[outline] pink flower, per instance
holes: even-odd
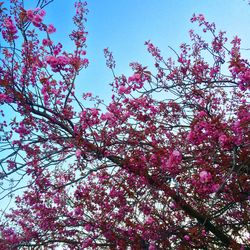
[[[182,160],[182,156],[180,152],[178,150],[174,150],[172,153],[173,157],[174,157],[176,162],[180,162]]]
[[[206,116],[207,115],[205,111],[201,111],[197,114],[199,115],[197,116],[201,118]]]
[[[205,19],[204,15],[203,14],[199,14],[198,18],[199,18],[200,21],[204,21]]]
[[[118,93],[121,94],[129,94],[130,93],[130,89],[125,87],[126,86],[120,86],[119,90],[118,88]]]
[[[47,31],[50,35],[51,34],[55,32],[56,32],[56,28],[51,24],[49,26],[48,24]]]
[[[211,181],[212,177],[211,173],[205,170],[204,170],[200,172],[199,177],[200,175],[200,180],[202,183],[206,183],[210,181]]]
[[[163,160],[162,165],[162,169],[165,171],[167,171],[173,175],[174,175],[178,174],[180,170],[180,166],[179,166],[182,160],[182,156],[180,152],[178,150],[174,150],[171,154],[169,158],[166,163]]]
[[[150,216],[149,215],[146,221],[146,224],[152,224],[154,221],[154,219]]]
[[[42,42],[43,46],[48,46],[52,45],[52,41],[48,39],[43,39]]]
[[[101,119],[104,120],[110,120],[115,116],[111,113],[109,112],[105,112],[107,113],[101,115]]]
[[[90,232],[92,228],[91,224],[86,224],[84,228],[87,232]]]
[[[34,14],[33,10],[27,10],[26,13],[29,20],[32,20],[34,16]]]
[[[57,66],[58,66],[58,61],[56,57],[52,56],[48,56],[47,55],[46,60],[49,65],[51,65],[52,68],[53,66],[53,68]]]
[[[41,9],[40,12],[40,16],[43,17],[46,15],[46,11],[43,9]]]
[[[206,236],[206,232],[203,228],[202,232],[202,236]]]
[[[86,58],[84,58],[82,62],[83,66],[86,67],[88,66],[89,62],[90,61]]]
[[[7,29],[8,29],[9,33],[11,33],[13,35],[17,33],[17,31],[16,27],[13,22],[10,18],[6,18],[5,20],[4,18],[4,24]]]
[[[76,157],[79,158],[80,158],[81,154],[81,150],[79,149],[77,149],[75,153]]]
[[[0,93],[0,103],[3,102],[7,102],[8,103],[12,102],[12,98],[9,96],[5,94]]]
[[[99,110],[95,108],[93,108],[92,107],[91,112],[93,116],[98,116],[99,112]]]
[[[225,135],[221,135],[219,138],[219,142],[223,145],[227,142],[227,136]]]
[[[219,184],[213,184],[211,188],[212,193],[213,193],[217,192],[219,188]]]
[[[42,21],[43,20],[41,15],[37,14],[33,17],[32,22],[36,27],[39,27]]]
[[[227,136],[223,134],[223,136],[222,134],[219,138],[219,142],[223,148],[227,148],[230,147],[230,140]]]
[[[134,75],[134,79],[136,80],[140,80],[141,79],[141,75],[137,73],[135,74]]]
[[[70,61],[68,57],[64,56],[58,56],[57,59],[57,63],[61,66],[66,66],[69,62]]]
[[[128,82],[134,82],[132,81],[139,82],[141,81],[141,75],[137,73],[134,74],[134,75],[128,78]]]
[[[152,250],[156,250],[155,244],[154,243],[150,243],[149,248],[147,249]]]

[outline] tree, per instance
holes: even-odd
[[[73,52],[64,52],[62,44],[53,42],[51,35],[56,30],[52,24],[44,23],[45,6],[53,1],[45,0],[37,1],[37,9],[24,10],[23,1],[12,0],[9,14],[2,1],[0,5],[0,27],[5,44],[1,44],[0,87],[0,101],[3,106],[2,115],[11,110],[16,118],[1,123],[1,180],[6,183],[12,178],[10,188],[2,188],[2,198],[16,192],[25,182],[26,186],[22,194],[16,197],[16,207],[2,216],[0,230],[0,249],[55,249],[59,246],[67,249],[250,249],[249,240],[250,223],[249,219],[250,187],[250,106],[249,102],[250,74],[249,61],[241,56],[240,40],[237,36],[228,45],[225,32],[217,32],[214,24],[206,21],[203,15],[194,15],[191,20],[203,28],[203,35],[190,31],[191,44],[181,44],[179,53],[175,52],[177,59],[164,59],[159,49],[149,41],[145,45],[155,61],[155,68],[151,69],[138,63],[131,63],[134,74],[128,77],[115,75],[115,62],[109,49],[104,50],[108,66],[114,74],[112,101],[107,105],[89,92],[79,98],[75,92],[75,85],[78,73],[87,66],[85,20],[87,11],[85,2],[75,2],[76,14],[73,19],[76,27],[69,36],[75,45]],[[202,37],[209,34],[207,41]]]

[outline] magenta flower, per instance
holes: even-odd
[[[32,21],[35,26],[39,26],[41,23],[43,19],[41,15],[37,14],[33,17]]]
[[[212,177],[211,173],[205,170],[204,170],[200,172],[199,177],[200,175],[200,180],[202,183],[206,183],[211,181]]]
[[[51,34],[55,32],[56,32],[56,28],[51,24],[49,26],[48,24],[47,31],[50,35]]]
[[[34,16],[34,11],[32,10],[27,10],[26,13],[29,20],[32,20]]]
[[[81,150],[79,149],[77,149],[75,153],[77,158],[80,158],[81,154]]]

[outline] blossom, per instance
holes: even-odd
[[[52,45],[52,41],[48,39],[43,39],[42,42],[43,46],[51,46]]]
[[[227,148],[225,149],[229,148],[230,144],[230,139],[224,134],[219,137],[219,142],[223,148]]]
[[[182,160],[182,156],[180,152],[178,150],[174,150],[172,153],[173,157],[174,157],[176,162],[180,162]]]
[[[41,23],[42,23],[43,19],[46,14],[45,10],[37,8],[38,9],[32,10],[27,10],[26,13],[28,19],[32,22],[34,26],[39,27],[40,27]]]
[[[141,74],[135,73],[134,75],[129,77],[128,80],[128,82],[140,82],[141,80]]]
[[[6,28],[7,28],[9,32],[13,34],[17,33],[17,30],[11,18],[7,18],[4,20],[4,24]]]
[[[58,65],[58,61],[56,57],[52,56],[48,56],[47,55],[46,60],[49,65],[51,65],[52,68],[53,66],[53,68],[57,66]]]
[[[18,38],[19,37],[15,34],[18,32],[16,27],[14,23],[11,18],[5,18],[3,24],[3,25],[6,29],[5,31],[3,28],[2,33],[2,35],[5,40],[10,41],[11,41]]]
[[[26,13],[29,20],[32,20],[34,16],[34,11],[32,10],[27,10]]]
[[[61,66],[66,66],[69,62],[70,61],[68,57],[64,56],[58,56],[57,59],[58,64]]]
[[[219,184],[213,184],[211,187],[211,192],[213,193],[217,192],[220,186]]]
[[[101,115],[101,119],[104,120],[110,120],[115,116],[111,113],[109,112],[105,112],[107,113]]]
[[[152,250],[156,250],[155,244],[154,243],[150,243],[149,248],[147,249]]]
[[[200,180],[202,183],[206,183],[210,181],[211,181],[212,177],[211,173],[205,170],[204,170],[200,172],[199,177],[200,175]]]
[[[9,103],[12,102],[12,98],[9,96],[5,94],[0,93],[0,103],[5,102]]]
[[[131,88],[127,88],[124,86],[120,86],[118,90],[118,93],[121,94],[129,94],[131,92],[130,89]]]
[[[42,22],[43,18],[41,15],[37,14],[33,17],[32,22],[36,27],[39,27]]]
[[[50,35],[51,34],[55,32],[56,32],[56,28],[51,24],[49,26],[48,24],[47,31]]]
[[[162,165],[162,169],[165,171],[167,171],[173,175],[175,175],[179,173],[180,169],[179,164],[181,163],[182,159],[182,154],[177,150],[173,150],[173,151],[170,155],[169,159],[168,159],[165,163],[163,159]]]
[[[92,107],[91,112],[93,116],[98,116],[99,112],[99,110],[95,108],[93,108]]]
[[[81,150],[79,149],[77,149],[75,153],[76,157],[79,158],[80,158],[81,154]]]
[[[154,220],[151,216],[147,216],[149,217],[146,219],[146,224],[151,224],[155,221]]]
[[[41,17],[44,17],[46,15],[46,11],[43,9],[41,9],[39,13]]]

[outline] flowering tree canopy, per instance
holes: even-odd
[[[76,28],[69,35],[74,45],[72,51],[65,51],[63,45],[52,40],[56,28],[51,24],[44,22],[45,8],[52,0],[38,0],[35,9],[24,9],[23,0],[11,0],[10,10],[0,1],[0,28],[2,36],[0,64],[1,144],[0,176],[2,180],[1,189],[1,200],[23,188],[23,192],[16,195],[14,208],[2,213],[0,225],[0,249],[56,249],[60,246],[65,249],[250,249],[250,98],[250,63],[241,55],[240,38],[236,37],[228,41],[225,32],[217,31],[214,23],[207,22],[203,15],[194,15],[190,20],[201,27],[201,34],[190,31],[191,44],[182,44],[178,53],[173,50],[176,59],[165,59],[158,48],[150,41],[145,43],[154,61],[154,69],[136,62],[131,64],[132,76],[116,75],[113,54],[107,49],[103,50],[108,66],[113,71],[112,97],[110,103],[105,103],[91,93],[78,94],[75,90],[77,77],[80,71],[87,67],[85,18],[87,11],[85,2],[79,1],[75,3],[76,13],[73,19]]]

